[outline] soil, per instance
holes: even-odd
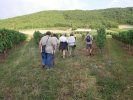
[[[133,29],[133,25],[119,25],[119,27],[118,25],[119,29],[127,29],[125,28],[130,29],[128,28],[132,29]]]
[[[1,53],[3,54],[0,54],[0,62],[3,62],[6,58],[6,57],[5,53]]]
[[[98,50],[98,48],[95,42],[94,42],[92,46],[92,55],[90,56],[95,56],[97,54]],[[88,54],[86,52],[86,48],[82,48],[84,49],[80,49],[78,50],[80,55],[83,55],[88,56]]]
[[[123,49],[124,47],[124,49],[127,53],[128,55],[133,56],[133,46],[130,46],[130,50],[129,51],[129,46],[127,44],[126,47],[124,43],[122,46]]]
[[[21,30],[19,31],[25,34],[32,35],[34,35],[32,34],[36,31],[40,31],[42,33],[47,33],[45,32],[50,31],[54,33],[70,33],[72,31],[68,30],[64,31],[66,30]]]

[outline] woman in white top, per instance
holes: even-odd
[[[65,34],[61,34],[63,35],[59,38],[60,45],[59,49],[62,50],[63,58],[65,58],[66,54],[66,53],[68,42],[67,37],[66,39]]]
[[[75,38],[73,32],[72,34],[71,32],[70,37],[68,37],[68,44],[69,56],[74,56],[74,52],[76,44]]]

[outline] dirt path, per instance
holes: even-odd
[[[70,33],[72,31],[70,30],[20,30],[20,32],[30,35],[34,35],[32,34],[36,31],[40,31],[42,33],[47,33],[45,32],[50,31],[54,33]]]
[[[32,30],[20,30],[20,32],[31,35],[34,35],[32,34],[36,31],[40,31],[42,33],[47,33],[45,32],[50,31],[54,33],[69,33],[73,31],[71,29],[61,30],[55,29],[51,30],[53,29],[46,30],[42,30],[38,29],[39,30],[35,29],[30,29]],[[92,30],[90,29],[79,29],[75,30],[75,32],[87,32]]]
[[[133,25],[119,25],[118,27],[121,29],[133,29]]]

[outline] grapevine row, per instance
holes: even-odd
[[[17,44],[18,44],[23,41],[26,40],[26,35],[17,31],[13,30],[5,29],[0,29],[0,53],[3,53],[7,50],[12,48]]]
[[[126,44],[128,44],[133,45],[133,30],[129,30],[127,31],[122,31],[118,33],[114,33],[112,34],[112,38],[116,39]]]

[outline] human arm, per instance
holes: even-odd
[[[41,54],[42,51],[42,44],[40,39],[39,46],[39,50]]]

